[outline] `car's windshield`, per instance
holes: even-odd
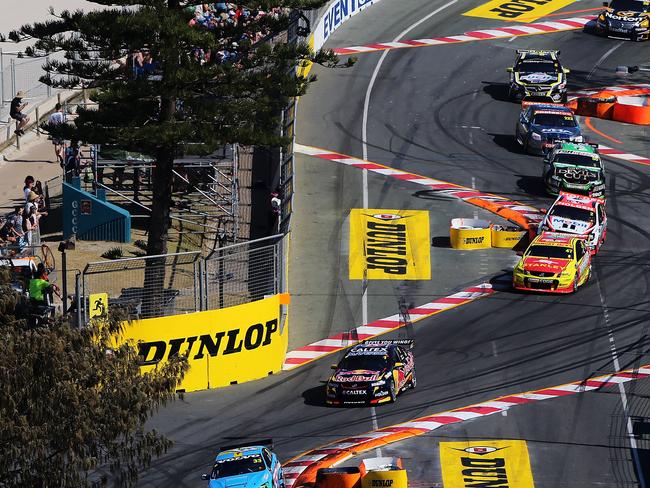
[[[594,223],[595,221],[595,213],[596,212],[580,208],[571,207],[563,205],[555,205],[549,213],[550,216],[554,216],[566,218],[572,220]]]
[[[524,61],[526,60],[520,62],[517,66],[517,71],[521,73],[534,73],[538,72],[549,73],[554,73],[554,74],[558,72],[556,65],[551,61]]]
[[[525,256],[537,257],[556,258],[569,259],[573,259],[573,249],[569,247],[559,246],[543,245],[534,245],[529,248]]]
[[[354,355],[352,356],[348,356],[343,359],[339,365],[339,369],[348,370],[362,370],[379,371],[385,368],[387,361],[387,355]]]
[[[537,113],[534,115],[533,122],[534,124],[543,126],[562,127],[576,127],[577,125],[575,120],[572,115],[557,114],[549,113]]]
[[[559,154],[555,156],[554,162],[564,164],[586,167],[600,168],[600,161],[597,157],[593,157],[589,155],[583,154]]]
[[[650,4],[644,1],[634,0],[614,0],[610,3],[610,7],[615,11],[626,11],[645,12],[649,12]]]
[[[216,462],[212,471],[211,478],[214,479],[247,474],[262,471],[266,469],[261,456],[256,455],[238,457]]]

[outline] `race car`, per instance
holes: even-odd
[[[518,290],[535,291],[555,293],[569,293],[577,291],[577,289],[588,281],[591,271],[591,255],[581,237],[572,234],[548,232],[544,231],[534,238],[513,270],[513,287]]]
[[[562,66],[559,59],[560,51],[548,50],[518,50],[514,66],[506,69],[510,74],[509,95],[511,99],[519,100],[528,96],[540,96],[549,97],[556,102],[566,102],[566,75],[570,71]]]
[[[538,232],[549,231],[560,232],[582,236],[589,250],[593,255],[598,252],[606,237],[607,227],[607,218],[603,199],[561,192],[556,200],[546,214],[538,228]]]
[[[545,155],[542,175],[548,194],[556,195],[561,191],[595,197],[603,197],[605,186],[605,174],[603,162],[600,157],[597,144],[575,143],[559,142]]]
[[[556,141],[584,142],[584,137],[571,109],[556,105],[534,104],[523,107],[516,127],[515,136],[516,140],[523,148],[524,152],[536,154],[544,154],[554,146]]]
[[[209,488],[224,488],[236,486],[240,488],[285,488],[281,464],[276,456],[269,447],[271,441],[261,441],[251,445],[239,445],[235,447],[223,447],[215,458],[211,474],[202,474],[202,480],[209,480]]]
[[[414,361],[412,350],[413,340],[381,340],[379,341],[365,341],[353,347],[338,364],[331,366],[335,371],[328,381],[326,387],[326,403],[330,405],[361,404],[377,404],[395,401],[399,393],[408,389],[415,388],[416,384]]]
[[[650,21],[648,15],[650,8],[650,1],[646,0],[612,0],[609,5],[605,1],[604,6],[608,8],[601,13],[597,18],[595,27],[598,34],[610,37],[629,39],[637,41],[648,40],[650,31]]]

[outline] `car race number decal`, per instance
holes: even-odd
[[[488,486],[492,488],[534,488],[534,484],[526,442],[522,440],[487,440],[483,441],[449,442],[440,442],[440,458],[444,488],[463,488]]]
[[[509,21],[529,22],[534,21],[566,6],[574,2],[576,0],[491,0],[491,1],[462,14],[468,16],[495,19]]]
[[[366,276],[369,280],[427,280],[431,278],[429,216],[428,211],[416,210],[352,209],[350,215],[349,279],[358,281]]]

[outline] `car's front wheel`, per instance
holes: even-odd
[[[411,374],[411,378],[409,382],[409,389],[414,389],[416,386],[417,382],[416,377],[416,372],[414,367]]]
[[[391,382],[390,393],[390,402],[393,403],[397,400],[397,396],[398,394],[397,390],[397,386],[394,380]]]

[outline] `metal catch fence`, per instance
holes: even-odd
[[[203,258],[198,251],[156,256],[147,256],[89,263],[79,277],[77,306],[81,312],[80,317],[85,324],[90,318],[89,304],[91,295],[102,293],[109,294],[109,308],[121,307],[127,310],[131,319],[145,319],[229,307],[254,301],[280,292],[284,283],[282,261],[283,235],[270,237],[217,249],[210,256]]]

